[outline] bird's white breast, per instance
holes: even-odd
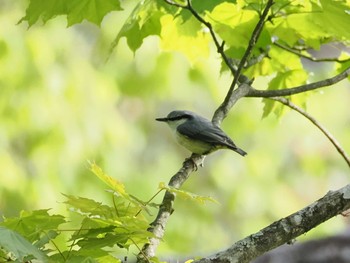
[[[175,132],[176,139],[178,143],[190,151],[197,154],[203,154],[209,151],[212,147],[210,144],[196,140],[193,140],[189,138],[186,136],[182,135],[177,132]]]

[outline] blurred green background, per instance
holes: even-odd
[[[189,109],[210,118],[225,96],[231,80],[229,75],[220,74],[220,61],[214,47],[208,58],[191,63],[180,53],[161,51],[157,37],[147,38],[140,50],[133,54],[123,39],[109,57],[110,45],[135,2],[124,3],[125,11],[112,13],[105,18],[101,27],[87,23],[67,28],[65,17],[59,17],[43,26],[37,24],[28,30],[26,24],[15,25],[24,14],[27,1],[1,1],[0,16],[0,215],[8,217],[18,215],[19,211],[51,207],[53,213],[67,213],[61,193],[83,196],[110,203],[111,199],[104,184],[89,172],[87,160],[94,161],[107,173],[125,184],[128,192],[146,201],[157,191],[159,182],[167,182],[190,154],[176,144],[168,127],[153,120],[175,109]],[[349,182],[349,168],[328,140],[311,124],[297,113],[286,110],[281,119],[273,115],[262,119],[263,104],[260,99],[247,98],[239,101],[221,126],[248,155],[244,158],[230,151],[221,151],[206,157],[205,166],[193,174],[184,186],[185,190],[214,198],[221,204],[200,205],[192,201],[176,199],[175,210],[168,224],[165,237],[159,248],[160,256],[208,255],[311,203],[329,191],[340,188]],[[350,152],[350,117],[348,107],[350,95],[349,82],[345,81],[333,87],[309,93],[307,110],[331,131],[347,152]],[[338,216],[301,238],[313,238],[342,232],[347,225],[346,219]],[[315,72],[315,80],[326,76],[332,65],[321,67],[311,64],[310,68]],[[268,80],[259,78],[253,85],[257,88],[264,89]]]

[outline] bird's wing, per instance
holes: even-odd
[[[209,121],[205,119],[198,121],[198,118],[195,123],[192,121],[187,121],[186,124],[179,125],[177,129],[179,133],[180,133],[190,138],[190,139],[202,141],[215,145],[221,145],[236,148],[236,146],[233,142],[219,127],[215,126]]]

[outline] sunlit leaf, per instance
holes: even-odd
[[[161,34],[160,32],[161,40],[161,48],[166,51],[178,51],[185,55],[191,62],[195,62],[198,58],[203,57],[208,57],[209,53],[209,42],[210,38],[209,33],[203,30],[202,26],[196,19],[192,18],[184,22],[181,17],[177,17],[170,15],[165,15],[161,17]]]
[[[264,118],[268,116],[269,116],[269,115],[273,110],[275,108],[276,102],[272,100],[267,99],[263,99],[263,102],[264,104],[262,118]]]
[[[106,0],[102,1],[98,0],[71,0],[67,2],[67,6],[68,12],[67,13],[68,27],[75,24],[80,23],[85,19],[99,26],[103,19],[109,12],[113,11],[122,10],[120,6],[120,2],[117,0]]]
[[[340,58],[338,59],[345,62],[339,63],[335,63],[335,69],[337,74],[341,73],[342,72],[350,67],[350,54],[345,52],[342,52],[338,58]],[[350,79],[350,76],[348,76],[348,79]]]
[[[302,69],[296,70],[291,70],[284,72],[279,73],[269,82],[268,89],[273,90],[281,89],[293,87],[305,84],[308,78],[308,74]],[[263,101],[265,105],[263,111],[263,117],[267,116],[274,110],[277,116],[281,116],[282,112],[285,107],[274,102],[268,99],[264,99]],[[298,96],[294,96],[294,100],[299,100],[299,104],[303,104],[305,102],[304,97],[305,99],[306,94],[302,94]]]
[[[186,199],[184,200],[189,199],[195,201],[201,204],[204,204],[209,201],[214,203],[219,204],[216,200],[211,197],[207,196],[202,196],[194,194],[190,192],[178,189],[172,187],[166,186],[164,182],[160,182],[162,183],[159,183],[159,188],[162,189],[166,190],[170,192],[174,193],[181,198]]]
[[[90,163],[90,170],[100,179],[112,189],[115,191],[114,193],[118,199],[119,195],[120,196],[134,205],[134,207],[128,210],[130,211],[134,211],[131,209],[139,209],[147,211],[149,213],[147,209],[147,202],[142,201],[138,198],[136,196],[130,195],[125,191],[125,187],[124,184],[113,178],[104,173],[101,168],[94,163]],[[117,207],[117,209],[123,208],[123,206],[121,207]]]
[[[115,179],[104,173],[100,167],[94,163],[90,163],[90,170],[102,181],[106,184],[112,189],[118,193],[123,196],[127,195],[127,193],[125,191],[125,187],[122,183]]]
[[[133,11],[127,19],[112,44],[111,49],[112,50],[115,48],[119,41],[122,37],[126,37],[128,45],[134,53],[141,45],[146,37],[152,35],[160,35],[161,30],[161,26],[160,21],[161,17],[166,14],[165,8],[168,11],[170,11],[170,5],[164,5],[163,1],[141,0],[136,6]]]
[[[19,21],[19,23],[27,20],[29,27],[38,22],[37,21],[41,18],[44,23],[51,19],[52,19],[59,15],[67,15],[68,26],[81,22],[85,19],[100,26],[100,24],[105,15],[112,11],[117,10],[122,10],[120,4],[118,0],[106,0],[102,1],[96,0],[30,0],[29,5],[26,11],[26,15]]]
[[[243,10],[239,5],[225,2],[218,5],[214,8],[212,12],[207,14],[207,18],[212,24],[215,30],[220,37],[225,40],[226,44],[233,47],[238,48],[246,48],[252,33],[257,22],[259,18],[257,12],[249,10]]]
[[[303,70],[289,70],[289,71],[278,73],[269,83],[268,90],[273,90],[287,88],[298,86],[306,83],[307,77],[308,79],[308,74]]]

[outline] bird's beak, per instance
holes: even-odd
[[[156,118],[156,121],[165,122],[169,121],[168,120],[168,118]]]

